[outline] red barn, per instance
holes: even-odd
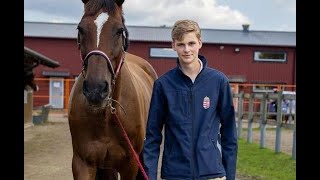
[[[235,90],[244,89],[255,91],[270,91],[274,88],[295,86],[296,82],[296,32],[268,31],[250,31],[248,25],[243,25],[243,29],[237,30],[207,29],[202,29],[202,37],[203,45],[200,51],[201,54],[207,57],[209,66],[217,69],[225,73],[229,78],[231,83],[240,83]],[[77,24],[63,23],[24,22],[24,45],[50,58],[55,59],[60,62],[60,67],[53,70],[45,67],[37,68],[35,72],[38,81],[43,81],[39,91],[39,98],[34,101],[35,106],[52,102],[53,103],[58,101],[51,99],[57,96],[61,96],[60,104],[52,105],[57,108],[66,108],[68,95],[74,79],[78,76],[82,68],[79,52],[76,41],[77,35]],[[142,57],[150,62],[160,76],[167,71],[176,65],[176,54],[171,48],[171,27],[128,26],[130,44],[128,52]],[[44,95],[49,97],[40,99]]]

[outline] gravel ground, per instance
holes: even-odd
[[[42,125],[31,126],[24,129],[24,180],[73,180],[71,167],[72,151],[71,138],[68,124],[66,118],[55,119],[51,118],[48,122]]]
[[[293,130],[289,128],[282,128],[281,135],[281,146],[280,148],[281,152],[285,153],[289,155],[292,155],[293,141]],[[272,125],[267,125],[267,129],[266,133],[265,142],[266,148],[268,148],[274,150],[275,150],[276,132],[276,126]],[[260,144],[260,138],[261,140],[260,134],[260,130],[253,130],[252,133],[252,142],[259,144]],[[242,128],[247,128],[245,129],[243,129],[242,132],[241,136],[245,141],[247,138],[247,130],[248,125],[246,120],[244,120],[242,124]],[[259,124],[258,123],[254,123],[253,128],[258,128],[259,126]]]

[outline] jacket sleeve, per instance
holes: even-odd
[[[219,101],[218,110],[220,115],[221,123],[220,133],[221,135],[222,160],[226,173],[227,180],[235,180],[236,169],[237,153],[237,149],[238,149],[235,116],[235,112],[233,103],[233,99],[229,82],[225,77],[221,82],[220,86]]]
[[[164,102],[163,93],[160,87],[160,83],[157,81],[155,81],[152,94],[149,111],[147,124],[146,131],[146,138],[144,142],[143,154],[143,158],[145,170],[150,180],[157,180],[158,160],[160,151],[160,147],[162,140],[162,131],[165,114],[165,106]]]

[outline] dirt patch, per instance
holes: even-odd
[[[284,128],[284,126],[281,130],[281,140],[280,151],[289,155],[292,155],[293,143],[293,131],[292,127],[290,128]],[[265,139],[265,147],[269,149],[271,149],[275,151],[276,133],[276,126],[274,125],[267,125],[267,129]],[[260,144],[261,140],[261,133],[259,128],[258,130],[259,124],[259,123],[254,122],[253,126],[252,137],[252,142],[255,143]],[[244,120],[242,124],[242,128],[243,128],[241,136],[244,140],[247,140],[247,128],[248,126],[247,121]]]
[[[33,126],[29,127],[24,130],[24,180],[73,180],[72,173],[71,164],[72,156],[72,152],[71,137],[66,117],[64,120],[54,121],[50,121],[42,125]]]
[[[24,180],[73,180],[71,164],[72,158],[72,148],[70,131],[66,115],[61,113],[59,114],[50,114],[48,122],[42,125],[30,126],[25,126],[24,133]],[[292,154],[292,130],[285,130],[282,134],[281,149],[284,153]],[[271,149],[274,149],[275,135],[275,130],[273,131],[267,131],[266,146]],[[260,131],[253,131],[253,142],[258,143],[260,142]],[[253,180],[258,178],[247,176],[243,176],[237,175],[237,180]],[[242,137],[246,139],[246,130],[242,130]],[[244,128],[248,127],[244,122],[243,127]]]

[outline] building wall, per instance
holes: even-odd
[[[71,77],[72,77],[80,73],[82,67],[82,63],[76,41],[76,39],[64,39],[42,38],[33,38],[25,37],[24,40],[24,46],[25,46],[59,62],[60,63],[60,67],[54,69],[46,67],[41,65],[35,69],[34,73],[35,73],[36,77],[43,77],[41,74],[43,70],[47,70],[52,71],[52,70],[63,71],[68,71],[71,73]]]
[[[199,53],[207,57],[209,66],[219,70],[230,76],[244,76],[248,83],[255,83],[259,82],[264,83],[278,83],[295,84],[295,48],[282,47],[252,46],[228,45],[208,44],[204,43]],[[149,55],[149,47],[171,47],[171,43],[138,42],[132,42],[129,51],[148,60],[156,70],[159,76],[161,75],[176,65],[176,59],[164,58],[151,58]],[[280,51],[287,52],[287,62],[260,62],[254,61],[254,51]],[[235,52],[235,48],[240,48],[240,52]]]
[[[168,47],[171,48],[171,43],[157,42],[131,42],[129,47],[128,52],[139,56],[149,61],[156,71],[159,77],[170,69],[174,68],[176,65],[176,59],[172,58],[158,58],[150,57],[150,48],[160,47],[164,47],[164,48]]]
[[[295,48],[281,47],[246,46],[234,45],[226,45],[208,44],[204,43],[199,53],[207,57],[209,66],[217,69],[229,76],[244,76],[248,83],[254,83],[258,82],[265,83],[278,83],[295,84]],[[80,73],[82,67],[82,63],[75,39],[57,39],[35,38],[29,38],[25,37],[25,46],[35,50],[53,59],[56,59],[61,65],[57,70],[71,71],[71,77],[74,77]],[[159,42],[130,42],[128,52],[140,56],[147,60],[148,60],[155,69],[159,76],[175,66],[176,64],[176,59],[170,58],[153,58],[149,56],[149,47],[171,47],[171,43]],[[254,61],[253,52],[256,50],[282,51],[287,52],[287,62],[282,63],[274,62],[260,62]],[[36,68],[36,77],[41,77],[42,68]],[[240,48],[240,52],[235,52],[234,48]]]
[[[49,104],[49,83],[51,82],[45,79],[43,79],[36,81],[36,82],[39,88],[39,90],[35,92],[33,92],[34,99],[35,99],[33,103],[33,107],[39,107],[46,104]],[[38,68],[40,68],[39,66]]]
[[[209,44],[211,45],[206,45],[201,49],[201,53],[206,56],[209,60],[209,66],[213,67],[225,73],[225,74],[233,76],[240,75],[244,76],[248,83],[255,83],[259,82],[264,83],[278,83],[295,84],[295,69],[294,64],[295,58],[295,48],[279,47],[248,46],[228,45],[222,45],[224,46],[223,50],[219,45]],[[265,50],[274,51],[280,51],[287,52],[287,62],[260,62],[254,61],[254,51],[267,51]],[[235,48],[240,48],[240,52],[235,52]]]
[[[208,62],[208,66],[219,70],[223,72],[228,76],[240,76],[245,78],[247,83],[260,83],[273,84],[278,83],[291,85],[296,84],[295,75],[295,63],[296,59],[295,54],[295,48],[283,47],[251,46],[210,44],[204,43],[199,53],[207,57]],[[76,39],[63,39],[41,38],[35,38],[25,37],[24,40],[25,46],[34,50],[48,57],[56,60],[60,63],[60,67],[53,69],[40,65],[35,71],[36,78],[42,77],[42,71],[47,70],[66,71],[70,72],[70,77],[65,78],[75,78],[81,71],[82,67],[82,63],[76,41]],[[151,47],[171,47],[171,42],[139,42],[131,41],[128,52],[136,55],[148,60],[155,69],[159,77],[160,76],[176,66],[176,58],[158,58],[150,57],[149,52]],[[287,61],[283,63],[271,62],[260,62],[254,61],[254,50],[259,50],[263,51],[267,50],[274,51],[282,51],[287,53]],[[34,96],[46,94],[49,94],[49,81],[44,81],[39,84],[40,89],[39,92],[35,92]],[[41,98],[37,98],[34,102],[34,106],[40,106],[48,103],[48,97],[43,97]],[[240,52],[235,52],[235,48],[240,48]]]

